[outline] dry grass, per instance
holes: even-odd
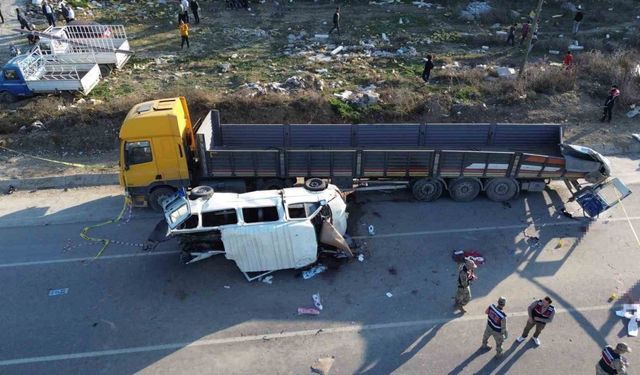
[[[575,63],[581,77],[588,77],[589,81],[595,82],[601,86],[602,92],[606,92],[607,88],[612,85],[618,85],[621,91],[621,95],[620,100],[622,104],[635,104],[640,103],[640,77],[634,75],[634,70],[640,59],[640,54],[636,51],[620,51],[610,55],[606,55],[600,52],[590,52],[582,54],[576,57]]]

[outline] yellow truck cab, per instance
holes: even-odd
[[[178,188],[190,186],[190,164],[196,149],[194,134],[185,97],[149,101],[135,105],[128,113],[120,130],[120,183],[128,193],[134,206],[141,207],[149,206],[157,210],[157,206],[163,197],[170,197]]]

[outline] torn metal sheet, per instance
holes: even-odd
[[[616,311],[616,315],[625,319],[629,319],[628,328],[628,335],[634,337],[638,337],[638,323],[640,320],[640,304],[624,304],[622,310]]]

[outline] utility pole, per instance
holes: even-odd
[[[536,11],[534,23],[532,29],[528,38],[527,49],[525,53],[525,57],[524,58],[518,74],[518,78],[521,78],[524,72],[527,63],[532,42],[533,34],[538,31],[538,26],[540,18],[541,11],[544,0],[539,0]]]

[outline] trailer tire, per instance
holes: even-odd
[[[172,196],[175,192],[174,188],[168,187],[158,187],[152,191],[149,195],[149,206],[153,211],[158,212],[162,212],[163,208],[162,207],[162,201]]]
[[[479,181],[475,178],[467,177],[461,177],[455,179],[449,183],[449,193],[451,197],[454,201],[463,202],[467,202],[471,201],[477,197],[481,190],[481,185]]]
[[[514,179],[505,177],[500,177],[491,179],[486,186],[485,193],[488,198],[493,201],[498,202],[504,202],[513,199],[517,195],[518,191],[518,183]]]
[[[327,182],[319,178],[309,178],[304,182],[304,186],[306,190],[313,191],[322,191],[326,189],[328,185],[327,186]]]
[[[263,182],[261,190],[280,190],[284,188],[285,187],[285,183],[286,182],[281,179],[274,178],[272,179],[268,179]]]
[[[214,193],[214,189],[210,186],[202,185],[201,186],[197,186],[192,189],[190,193],[190,198],[194,200],[197,199],[202,198],[206,199],[211,197]]]
[[[414,182],[412,188],[412,193],[415,199],[419,201],[429,202],[437,200],[442,194],[443,190],[443,185],[441,181],[437,179],[433,178],[423,178]]]

